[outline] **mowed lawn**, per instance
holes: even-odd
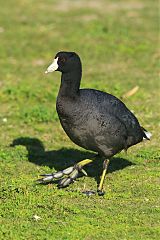
[[[0,211],[1,215],[0,230],[0,239],[13,240],[50,240],[94,240],[98,239],[147,240],[159,239],[160,231],[160,193],[159,189],[160,157],[160,120],[159,116],[160,102],[160,79],[158,79],[158,2],[154,0],[104,0],[100,1],[68,0],[57,1],[53,0],[14,0],[1,1],[0,16],[0,158],[1,198]],[[153,134],[151,141],[146,141],[129,149],[127,153],[121,152],[112,159],[105,182],[105,189],[106,193],[102,198],[96,195],[86,196],[83,191],[96,190],[98,178],[102,170],[102,163],[99,158],[96,163],[85,168],[89,177],[81,176],[75,183],[64,189],[57,189],[56,184],[38,185],[35,180],[42,174],[60,170],[92,155],[94,153],[88,152],[72,143],[61,128],[55,108],[55,104],[60,82],[60,73],[54,73],[46,76],[44,72],[56,53],[61,50],[74,51],[80,55],[83,66],[82,88],[94,88],[111,93],[122,99],[137,117],[142,125]],[[129,91],[138,85],[138,91],[130,97],[122,97]]]

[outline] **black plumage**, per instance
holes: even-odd
[[[71,140],[76,144],[86,149],[96,152],[105,159],[109,159],[117,153],[134,145],[140,142],[145,138],[148,139],[149,133],[141,127],[137,119],[121,100],[110,94],[98,90],[90,89],[80,89],[80,85],[82,70],[81,62],[79,56],[73,52],[60,52],[56,54],[54,62],[48,67],[47,72],[51,72],[55,70],[62,72],[61,83],[57,99],[56,106],[57,111],[62,127]],[[63,180],[64,184],[60,184],[61,187],[68,185],[75,178],[67,177],[72,179],[65,184],[65,179]],[[41,179],[44,181],[52,180],[50,177]]]

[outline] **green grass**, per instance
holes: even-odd
[[[160,104],[160,82],[158,78],[158,1],[141,0],[133,1],[112,0],[92,1],[73,1],[69,0],[55,1],[11,0],[9,1],[1,1],[0,16],[0,36],[1,40],[0,49],[0,101],[1,105],[0,116],[0,141],[1,201],[0,210],[1,214],[0,233],[0,238],[14,240],[25,239],[43,240],[47,239],[64,240],[84,239],[88,240],[105,239],[137,239],[150,240],[159,239],[160,229],[159,215],[160,211],[159,205],[160,199],[159,189],[160,153],[160,130],[159,114]],[[109,92],[119,97],[137,85],[139,86],[138,92],[124,101],[129,108],[134,111],[141,124],[153,134],[152,140],[140,144],[129,149],[127,155],[123,152],[115,156],[111,162],[105,184],[106,194],[103,198],[96,195],[88,197],[81,193],[85,190],[96,190],[98,177],[101,171],[101,160],[94,165],[86,167],[89,177],[81,177],[73,185],[61,190],[57,189],[56,184],[42,185],[34,184],[40,174],[60,170],[90,156],[92,154],[75,145],[67,138],[60,125],[55,108],[55,103],[59,85],[60,73],[45,76],[44,72],[54,56],[59,50],[67,50],[79,52],[83,65],[83,77],[81,86],[95,88]],[[37,221],[35,215],[40,217]]]

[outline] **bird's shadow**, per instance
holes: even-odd
[[[19,137],[21,138],[14,139],[11,145],[13,147],[19,145],[25,146],[28,152],[28,160],[33,163],[40,166],[47,166],[52,169],[53,167],[55,171],[59,171],[64,169],[70,166],[72,166],[78,162],[85,159],[91,158],[96,155],[95,154],[84,150],[83,151],[70,148],[62,148],[58,150],[47,151],[46,152],[43,144],[40,140],[36,138],[24,137]],[[102,172],[102,160],[98,155],[94,162],[84,167],[87,172],[88,176],[93,177],[96,179],[97,183],[98,184],[100,180],[100,176]],[[113,157],[110,162],[110,164],[108,168],[108,172],[111,173],[116,171],[121,170],[129,166],[133,165],[135,164],[123,158],[117,157]]]

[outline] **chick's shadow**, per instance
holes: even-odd
[[[33,163],[40,166],[47,166],[55,171],[59,171],[64,169],[70,166],[72,166],[78,162],[85,159],[91,158],[96,155],[94,154],[96,153],[91,153],[84,150],[84,151],[69,148],[62,148],[58,150],[47,151],[46,152],[43,144],[40,140],[36,138],[24,137],[19,137],[21,138],[14,139],[11,145],[13,147],[19,145],[25,146],[28,152],[28,160]],[[102,160],[101,158],[97,156],[96,160],[92,163],[84,167],[89,177],[94,177],[96,180],[98,184],[100,180],[100,176],[102,172]],[[121,170],[129,166],[134,165],[133,163],[125,159],[117,157],[113,157],[108,168],[108,173],[111,173],[116,171]]]

